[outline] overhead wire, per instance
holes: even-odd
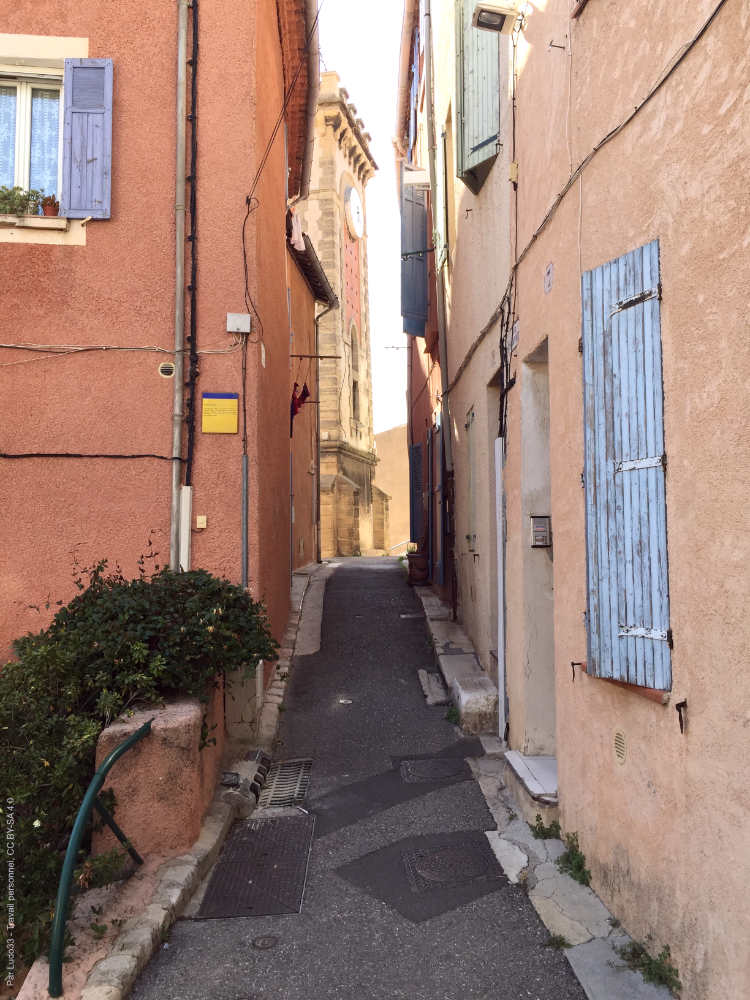
[[[454,388],[480,344],[495,325],[502,314],[504,301],[508,294],[512,293],[512,305],[511,316],[515,318],[515,304],[517,292],[516,276],[518,269],[556,212],[566,195],[599,151],[627,127],[640,112],[660,90],[707,31],[727,0],[720,0],[692,39],[679,48],[648,93],[621,122],[607,133],[580,162],[554,200],[522,251],[516,258],[512,266],[507,285],[502,297],[492,315],[470,347],[447,389],[448,393]],[[581,205],[578,212],[582,212]]]

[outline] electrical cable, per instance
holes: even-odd
[[[259,324],[259,337],[251,342],[256,343],[263,340],[263,323],[250,291],[248,258],[246,240],[246,228],[249,217],[260,205],[259,199],[255,197],[255,192],[269,157],[277,135],[282,123],[295,86],[305,63],[310,44],[315,34],[323,5],[326,0],[321,0],[312,25],[305,41],[298,67],[285,93],[281,109],[250,186],[250,190],[245,199],[246,211],[242,226],[242,241],[244,284],[244,295],[246,310],[254,314]]]
[[[192,57],[190,61],[191,67],[191,111],[189,117],[191,122],[190,165],[190,195],[189,199],[190,231],[187,237],[191,250],[191,274],[188,289],[190,296],[190,331],[188,336],[189,352],[188,391],[186,403],[185,419],[187,426],[187,456],[185,470],[185,486],[192,486],[195,443],[197,381],[199,377],[199,368],[197,346],[197,147],[197,107],[198,93],[197,89],[199,44],[199,0],[192,0]]]
[[[727,0],[720,0],[695,36],[679,49],[662,74],[643,100],[615,127],[600,140],[579,164],[557,196],[512,267],[506,289],[501,300],[490,319],[472,344],[447,389],[448,393],[454,388],[480,344],[493,327],[502,314],[503,304],[507,295],[513,292],[513,307],[510,314],[515,317],[515,300],[517,292],[516,274],[519,267],[556,212],[559,206],[568,192],[599,151],[627,127],[630,123],[663,86],[706,32]]]
[[[118,454],[100,453],[35,452],[29,453],[8,453],[0,452],[0,459],[55,458],[98,459],[155,459],[170,462],[185,462],[183,458],[175,456],[167,456],[150,453]]]

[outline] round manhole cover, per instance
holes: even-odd
[[[415,869],[419,876],[431,883],[452,884],[478,878],[487,873],[487,865],[485,859],[475,852],[453,847],[446,847],[417,858]]]
[[[273,948],[278,944],[279,938],[274,935],[265,935],[254,938],[252,941],[252,946],[259,950],[268,950]]]

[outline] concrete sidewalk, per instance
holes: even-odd
[[[298,647],[283,705],[274,759],[312,757],[312,776],[306,806],[318,819],[301,914],[177,922],[170,940],[134,986],[135,1000],[378,1000],[466,1000],[491,997],[495,1000],[583,1000],[587,996],[561,951],[549,946],[550,936],[529,898],[529,888],[554,909],[567,890],[553,861],[559,847],[548,841],[534,841],[526,824],[514,818],[504,800],[499,776],[502,758],[483,756],[480,741],[470,741],[445,719],[446,707],[427,705],[417,671],[434,671],[434,649],[418,602],[397,559],[348,559],[330,567],[326,587],[311,587],[299,628],[306,641]],[[606,911],[598,902],[596,931],[611,931]],[[647,996],[636,991],[605,996],[606,1000]],[[589,910],[579,911],[580,925],[588,928]],[[323,606],[320,648],[316,650],[321,602]],[[468,754],[474,774],[461,762]]]

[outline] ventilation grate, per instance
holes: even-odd
[[[159,375],[164,378],[171,378],[174,376],[176,369],[174,362],[169,362],[165,361],[159,365],[158,370]]]
[[[620,764],[624,764],[626,759],[626,741],[624,733],[620,731],[616,731],[614,735],[614,751],[616,760]]]
[[[293,759],[272,764],[269,771],[258,801],[258,806],[266,808],[295,806],[301,804],[304,800],[309,786],[312,763],[312,759]]]

